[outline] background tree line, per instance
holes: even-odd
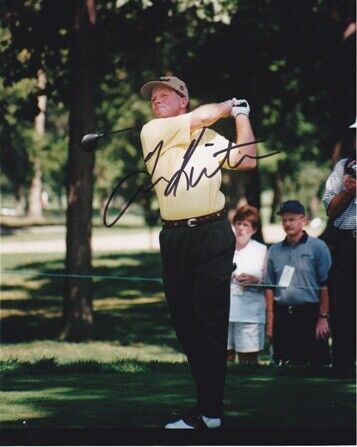
[[[248,98],[252,109],[251,118],[256,137],[266,139],[260,146],[261,154],[280,149],[281,155],[261,161],[256,171],[248,174],[225,173],[223,180],[229,206],[233,207],[242,199],[260,208],[261,191],[271,189],[273,193],[271,222],[282,199],[297,197],[303,201],[311,215],[315,214],[319,195],[330,165],[353,148],[353,135],[348,127],[355,118],[355,3],[351,0],[204,0],[160,0],[153,2],[146,0],[70,0],[58,1],[48,0],[2,1],[0,86],[2,184],[15,196],[17,212],[22,213],[26,201],[26,213],[41,217],[41,191],[46,188],[56,195],[60,207],[63,190],[67,192],[67,244],[66,269],[69,274],[91,273],[91,224],[93,196],[104,206],[105,200],[119,179],[133,171],[144,168],[139,141],[139,129],[150,117],[149,105],[137,94],[142,83],[163,74],[176,74],[188,83],[193,105],[224,100],[232,96]],[[91,280],[68,280],[65,294],[62,338],[79,339],[87,337],[92,327]],[[102,132],[134,126],[138,130],[118,135],[105,141],[96,153],[85,154],[80,148],[82,135],[99,128]],[[147,223],[152,224],[158,219],[157,205],[153,195],[140,199]],[[233,137],[229,123],[223,121],[215,127],[228,137]],[[123,193],[122,201],[126,199],[138,185],[134,181]]]

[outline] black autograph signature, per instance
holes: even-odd
[[[272,156],[277,154],[282,151],[276,151],[269,154],[258,156],[252,156],[245,154],[235,164],[231,164],[230,155],[232,150],[265,141],[259,140],[236,145],[229,141],[228,147],[213,153],[214,158],[224,153],[223,159],[220,162],[217,168],[209,174],[205,166],[194,180],[194,167],[191,167],[189,173],[184,170],[199,144],[206,130],[205,126],[197,139],[193,139],[183,157],[183,161],[181,167],[168,179],[162,176],[157,178],[154,183],[150,182],[146,187],[143,183],[140,185],[129,200],[124,205],[113,221],[108,223],[107,218],[107,213],[111,202],[120,189],[131,177],[143,175],[147,178],[151,178],[154,174],[160,157],[164,142],[162,139],[153,150],[146,156],[145,161],[146,162],[156,155],[153,169],[151,174],[143,170],[136,171],[129,174],[120,180],[110,195],[106,203],[103,216],[103,222],[106,227],[111,227],[115,225],[133,202],[141,195],[150,192],[161,180],[167,183],[164,192],[165,196],[169,196],[172,193],[175,198],[179,181],[184,178],[186,185],[186,191],[198,185],[203,176],[210,178],[217,174],[225,163],[232,169],[237,168],[246,158],[255,159],[260,159]],[[206,143],[206,146],[210,146],[214,143]]]

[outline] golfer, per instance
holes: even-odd
[[[250,108],[247,101],[232,99],[219,103],[204,105],[189,112],[189,95],[185,83],[176,77],[166,76],[145,84],[141,89],[142,96],[150,101],[154,119],[143,126],[141,136],[144,157],[157,195],[163,227],[160,236],[164,288],[172,323],[180,343],[187,357],[196,386],[196,406],[176,421],[168,424],[164,428],[181,429],[197,429],[218,428],[222,425],[224,387],[226,371],[226,349],[230,300],[230,280],[233,269],[233,257],[235,246],[235,238],[224,209],[226,199],[221,191],[221,167],[229,169],[248,170],[256,167],[256,147],[249,119]],[[208,127],[219,120],[230,116],[234,118],[237,137],[235,145]],[[229,151],[232,146],[242,145]]]

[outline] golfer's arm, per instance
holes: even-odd
[[[220,119],[230,116],[230,112],[232,107],[232,100],[228,100],[221,103],[216,103],[204,105],[199,107],[191,112],[191,131],[193,131],[204,127],[208,127],[213,124]]]
[[[244,155],[248,155],[252,157],[256,157],[257,153],[257,147],[255,143],[253,143],[236,149],[231,152],[234,157],[234,164],[240,163],[239,164],[236,169],[239,170],[247,170],[254,169],[257,165],[257,160],[253,158],[244,157]],[[237,134],[237,138],[236,142],[238,146],[245,143],[255,142],[255,138],[251,126],[250,122],[249,117],[243,114],[239,114],[235,119],[236,130]]]

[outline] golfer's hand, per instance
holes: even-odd
[[[329,330],[329,324],[327,319],[325,318],[318,318],[317,324],[316,327],[315,336],[317,340],[327,340],[329,336],[330,331]]]
[[[225,112],[223,116],[223,118],[229,118],[231,116],[231,112],[233,104],[233,99],[229,99],[221,103],[223,106],[225,110]]]
[[[244,115],[249,116],[250,111],[250,107],[246,99],[239,99],[233,98],[233,105],[231,111],[231,115],[235,118],[240,114]]]

